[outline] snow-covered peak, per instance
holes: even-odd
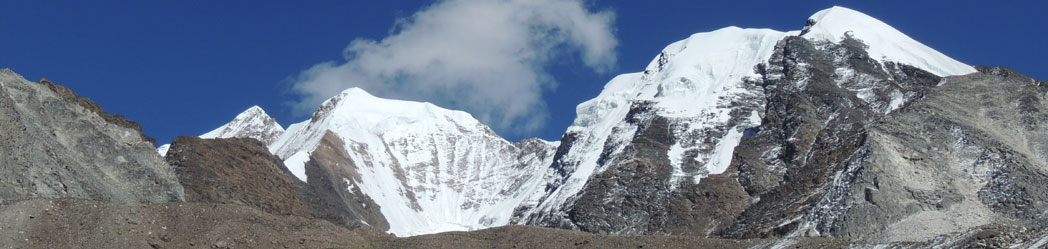
[[[284,133],[284,129],[276,120],[271,117],[259,106],[252,106],[238,115],[230,122],[216,129],[199,136],[201,138],[229,138],[233,137],[242,138],[254,138],[269,146],[278,138]],[[160,156],[164,158],[171,144],[165,144],[158,147],[157,151]]]
[[[674,139],[666,154],[674,170],[668,182],[671,189],[688,179],[696,183],[707,175],[723,173],[729,167],[734,149],[739,143],[746,129],[760,125],[764,109],[764,94],[756,67],[770,60],[778,43],[788,36],[798,36],[820,43],[839,43],[848,36],[866,43],[870,57],[882,63],[891,62],[913,66],[941,76],[957,75],[975,72],[974,68],[952,59],[920,43],[882,22],[859,12],[840,7],[834,7],[814,14],[804,30],[784,32],[766,29],[749,29],[732,27],[696,34],[668,46],[655,56],[643,72],[619,75],[607,83],[599,96],[577,106],[577,118],[567,132],[570,143],[562,144],[555,162],[561,171],[549,173],[562,178],[563,183],[550,193],[537,208],[540,215],[564,216],[558,209],[571,204],[592,176],[600,173],[618,160],[632,160],[631,151],[625,149],[652,116],[658,116],[665,120],[668,137]]]
[[[310,120],[294,124],[288,127],[287,136],[282,136],[269,146],[270,151],[281,158],[291,158],[295,152],[313,149],[327,131],[333,132],[342,138],[364,143],[379,142],[384,135],[429,134],[441,133],[445,131],[472,130],[493,133],[489,128],[465,112],[445,109],[426,102],[420,102],[380,98],[372,95],[362,89],[356,87],[347,89],[323,102]],[[292,165],[288,165],[294,173]]]
[[[200,136],[202,138],[228,138],[232,137],[247,138],[254,138],[268,145],[274,142],[284,131],[283,127],[274,119],[267,114],[263,109],[257,106],[252,106],[238,115],[230,122],[218,128]]]
[[[462,111],[450,110],[442,108],[427,102],[418,102],[380,98],[372,95],[362,89],[355,87],[347,89],[322,103],[318,111],[313,115],[312,122],[336,121],[343,125],[352,124],[378,135],[388,132],[387,128],[401,127],[400,124],[418,124],[419,128],[453,127],[457,126],[474,127],[483,126],[480,122],[467,113]]]
[[[307,180],[303,165],[310,157],[305,153],[314,149],[327,131],[331,131],[347,142],[370,144],[382,144],[384,139],[395,137],[420,136],[447,133],[460,133],[465,130],[495,135],[493,131],[465,112],[445,109],[426,102],[422,102],[388,99],[377,97],[360,88],[355,87],[347,89],[323,102],[310,120],[294,124],[288,127],[285,135],[277,139],[269,148],[272,153],[285,160],[285,164],[294,175],[304,181]]]
[[[545,185],[541,177],[549,165],[557,144],[536,139],[513,143],[507,141],[467,113],[441,108],[429,103],[387,99],[376,97],[359,88],[350,88],[323,102],[311,119],[289,126],[287,131],[268,149],[282,159],[291,173],[301,180],[311,183],[306,171],[307,163],[314,158],[314,154],[329,133],[341,140],[347,161],[337,162],[333,166],[360,175],[346,180],[346,184],[375,201],[390,225],[389,232],[402,236],[457,230],[469,230],[507,224],[515,208],[523,202],[535,199]]]
[[[842,7],[836,6],[817,12],[809,18],[809,24],[802,32],[801,36],[812,40],[823,40],[836,43],[841,41],[847,34],[862,41],[869,46],[868,51],[871,58],[882,61],[891,61],[911,65],[940,76],[962,75],[977,72],[974,68],[951,58],[913,39],[901,32],[879,20],[857,11]]]

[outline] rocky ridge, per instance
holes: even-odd
[[[173,169],[152,150],[155,142],[143,134],[138,124],[127,120],[118,115],[108,114],[92,101],[78,96],[67,88],[50,82],[34,83],[8,69],[0,69],[0,130],[0,200],[71,197],[129,203],[183,201],[184,194]]]
[[[165,160],[174,168],[185,191],[187,202],[237,204],[253,207],[269,213],[310,217],[309,211],[300,199],[291,176],[278,158],[272,156],[261,142],[251,138],[231,138],[205,139],[194,137],[179,137],[174,140]]]

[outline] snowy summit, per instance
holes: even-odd
[[[800,36],[816,43],[839,43],[848,37],[857,39],[867,46],[870,57],[882,64],[890,62],[914,66],[940,76],[961,75],[975,72],[974,68],[952,59],[914,40],[883,22],[856,11],[842,7],[833,7],[813,14],[804,30],[783,32],[774,30],[730,27],[708,32],[694,34],[663,49],[642,72],[619,75],[607,83],[601,93],[595,98],[578,105],[576,118],[564,136],[573,142],[562,144],[554,164],[563,171],[546,176],[557,187],[550,191],[538,206],[525,212],[531,221],[568,219],[564,209],[577,201],[590,180],[618,161],[627,161],[634,157],[627,149],[645,126],[656,116],[668,120],[671,138],[675,140],[666,153],[673,170],[668,185],[674,189],[683,181],[697,183],[708,175],[725,173],[746,129],[759,126],[764,114],[764,93],[758,82],[757,66],[768,62],[779,42],[788,37]],[[899,97],[885,108],[888,113],[899,106],[905,98]],[[866,97],[869,89],[863,89],[859,94]]]
[[[230,122],[218,128],[200,136],[202,138],[227,138],[231,137],[250,138],[256,139],[267,145],[272,144],[279,136],[283,134],[284,130],[276,120],[271,117],[261,108],[257,106],[252,106],[237,116]]]
[[[449,231],[471,230],[508,224],[514,208],[540,192],[545,185],[541,178],[557,144],[534,139],[513,143],[505,140],[467,113],[445,109],[426,103],[378,98],[359,88],[350,88],[325,101],[309,120],[294,124],[270,147],[270,151],[285,160],[285,164],[295,177],[312,184],[313,178],[307,175],[307,162],[318,159],[314,153],[332,144],[339,144],[344,148],[334,148],[349,157],[327,166],[348,174],[327,177],[342,177],[348,192],[374,201],[389,224],[389,232],[403,236]],[[334,134],[336,142],[329,141]]]

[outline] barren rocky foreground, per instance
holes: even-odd
[[[3,248],[562,248],[566,247],[589,248],[679,248],[699,247],[720,248],[745,248],[757,241],[739,241],[680,236],[609,236],[554,229],[516,226],[469,232],[456,232],[405,238],[397,238],[379,231],[365,228],[350,230],[323,220],[287,215],[277,215],[241,205],[202,203],[122,204],[76,199],[34,199],[21,201],[8,201],[0,204],[0,240]]]
[[[820,248],[873,247],[878,245],[853,244],[846,241],[828,238],[768,239],[734,240],[705,238],[692,236],[637,236],[601,235],[576,231],[524,226],[509,226],[469,232],[452,232],[403,238],[398,238],[373,229],[365,228],[351,230],[323,220],[289,215],[276,215],[243,205],[196,203],[124,204],[76,199],[63,198],[59,199],[37,199],[0,202],[0,248],[753,248],[768,248],[778,246],[785,248]],[[1048,233],[1007,226],[987,226],[956,236],[923,243],[896,243],[884,246],[899,248],[922,248],[936,246],[947,248],[998,248],[1016,245],[1020,248],[1037,248],[1048,242]]]

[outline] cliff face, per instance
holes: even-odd
[[[804,231],[810,233],[826,233],[841,237],[869,240],[925,240],[937,235],[964,231],[972,227],[994,224],[1008,224],[1016,226],[1042,227],[1048,223],[1048,185],[1048,152],[1048,105],[1045,101],[1048,84],[1021,75],[1005,68],[980,68],[980,73],[945,78],[938,87],[931,89],[919,100],[870,126],[865,142],[859,146],[854,156],[843,162],[845,168],[825,186],[825,194],[809,212]]]
[[[741,238],[776,236],[831,236],[861,241],[925,241],[944,234],[961,233],[977,227],[993,224],[1041,227],[1045,225],[1046,187],[1033,183],[1045,181],[1048,161],[1045,131],[1045,95],[1048,85],[1004,68],[981,68],[979,73],[941,78],[921,70],[891,63],[880,65],[869,60],[860,41],[845,42],[838,46],[816,44],[800,39],[786,39],[769,62],[761,67],[769,106],[759,132],[743,138],[735,153],[733,164],[738,170],[738,182],[753,200],[731,226],[721,231],[722,236]],[[869,97],[854,89],[867,89],[876,86]]]
[[[808,216],[811,209],[824,197],[828,182],[842,174],[848,174],[848,162],[859,155],[868,136],[867,127],[921,96],[940,81],[940,77],[910,66],[891,63],[878,63],[867,54],[865,45],[860,40],[846,39],[839,44],[821,43],[798,37],[791,37],[779,42],[774,54],[768,62],[757,67],[762,76],[758,84],[762,86],[768,103],[761,125],[753,128],[752,135],[743,137],[734,154],[733,166],[738,169],[738,183],[745,189],[752,201],[732,225],[722,232],[729,237],[756,237],[792,235]]]
[[[37,83],[30,82],[8,69],[1,69],[0,75],[0,123],[0,200],[35,198],[69,197],[118,202],[157,202],[180,201],[184,199],[183,191],[172,168],[156,154],[153,141],[141,133],[139,125],[119,116],[106,113],[90,100],[77,96],[66,88],[49,82]]]

